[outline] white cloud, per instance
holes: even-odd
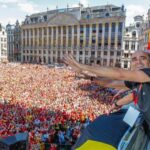
[[[80,0],[80,3],[84,5],[84,7],[87,7],[89,5],[89,1],[87,0]]]
[[[31,14],[29,13],[34,13],[39,11],[38,5],[31,1],[27,0],[0,0],[0,4],[5,5],[11,5],[12,4],[18,7],[18,8],[15,9],[18,9],[19,8],[22,12],[28,13]]]
[[[3,26],[5,26],[9,23],[11,24],[15,24],[16,20],[19,20],[20,24],[23,20],[24,21],[26,15],[30,15],[34,13],[43,11],[42,6],[38,5],[32,1],[30,0],[0,0],[0,7],[4,9],[4,8],[8,7],[4,11],[8,9],[9,8],[11,8],[11,13],[8,12],[10,11],[4,12],[2,13],[4,14],[0,14],[0,24],[1,22]],[[4,3],[1,2],[5,1],[4,2]],[[45,10],[46,12],[46,7]],[[10,16],[12,17],[9,17]]]
[[[36,4],[30,3],[19,3],[17,4],[21,11],[32,14],[33,13],[40,11],[38,10],[38,6]]]
[[[135,5],[131,4],[131,5],[126,6],[127,11],[126,12],[126,25],[130,25],[131,22],[132,24],[134,20],[132,19],[137,15],[141,15],[142,17],[142,15],[146,16],[147,14],[148,9],[147,9],[143,6],[139,5]]]
[[[21,1],[22,0],[0,0],[0,3],[6,4],[13,3],[17,3]]]
[[[6,4],[2,4],[1,7],[3,8],[7,8],[7,5]]]
[[[83,4],[84,7],[88,7],[89,3],[89,1],[87,0],[80,0],[79,3],[78,3],[70,5],[72,6],[70,7],[79,7],[79,4],[80,2],[82,4]]]
[[[3,25],[5,28],[8,23],[13,24],[15,24],[17,19],[15,18],[17,17],[11,17],[6,19],[4,18],[0,18],[0,23],[2,23],[2,27]],[[24,21],[20,18],[18,18],[19,22],[20,23],[22,22],[20,21]]]
[[[79,4],[72,4],[71,7],[79,7]]]
[[[57,10],[58,9],[62,8],[58,6],[60,5],[51,5],[53,4],[43,7],[45,8],[38,6],[39,12],[44,11],[46,11],[48,8],[48,10],[52,10],[56,9],[57,6]],[[69,6],[70,8],[70,5]],[[43,9],[44,9],[44,10],[43,11]]]

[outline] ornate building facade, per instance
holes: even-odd
[[[140,44],[140,39],[141,31],[144,20],[143,21],[143,16],[142,16],[139,15],[134,17],[134,23],[129,26],[126,27],[125,30],[123,38],[123,53],[121,63],[121,67],[126,69],[130,69],[130,65],[131,59],[132,54],[136,51],[141,50],[139,47],[140,46],[139,42]]]
[[[50,64],[61,62],[59,61],[63,58],[65,54],[72,54],[76,59],[78,61],[82,63],[89,64],[94,63],[106,66],[115,66],[115,64],[120,62],[122,51],[123,35],[125,20],[125,13],[124,6],[119,7],[112,5],[107,5],[103,6],[89,7],[85,8],[81,6],[73,8],[59,9],[48,11],[27,16],[21,27],[21,38],[22,50],[21,48],[22,55],[21,62],[39,63]]]
[[[145,50],[149,49],[150,51],[150,10],[149,8],[147,15],[147,20],[144,21],[142,31],[141,29],[140,43],[140,48],[141,50]]]
[[[21,60],[21,29],[20,25],[18,21],[17,20],[15,25],[10,25],[9,23],[6,27],[7,34],[7,38],[8,40],[7,39],[8,55],[8,60],[11,62],[20,62]]]
[[[0,23],[0,62],[4,62],[7,61],[7,34],[5,29]]]

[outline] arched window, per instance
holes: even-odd
[[[132,33],[132,37],[136,37],[136,31],[133,31]]]

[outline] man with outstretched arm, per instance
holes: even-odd
[[[135,97],[137,103],[140,111],[143,115],[144,120],[145,120],[148,125],[148,130],[147,132],[150,136],[150,53],[147,51],[137,51],[132,55],[131,66],[131,70],[126,70],[119,68],[104,67],[100,66],[99,67],[95,66],[90,66],[78,63],[72,56],[66,56],[64,61],[66,61],[64,62],[73,68],[73,69],[78,70],[78,72],[86,74],[87,73],[95,74],[95,76],[100,77],[102,77],[114,80],[120,80],[124,81],[123,85],[121,86],[125,86],[132,90],[133,90]],[[115,103],[116,107],[117,106],[131,102],[132,96],[132,94],[129,94],[124,100],[116,102]]]

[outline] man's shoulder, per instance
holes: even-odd
[[[142,71],[149,76],[150,76],[150,68],[144,68],[140,70]]]

